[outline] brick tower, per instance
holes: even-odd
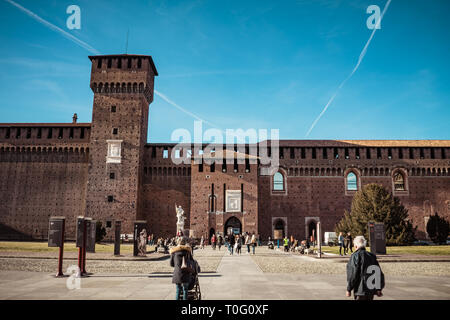
[[[101,221],[107,228],[107,238],[110,239],[112,235],[109,228],[114,224],[114,220],[122,220],[122,233],[133,233],[133,220],[141,219],[142,208],[142,184],[141,175],[143,163],[144,149],[147,140],[148,118],[149,105],[153,100],[154,78],[158,74],[151,56],[137,55],[103,55],[89,57],[92,63],[90,86],[94,94],[92,122],[90,141],[88,179],[86,197],[86,216]]]

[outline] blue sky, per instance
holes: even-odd
[[[152,55],[160,76],[156,78],[155,88],[177,104],[224,129],[251,128],[280,129],[280,139],[449,139],[450,107],[450,22],[448,18],[450,1],[392,0],[381,23],[381,29],[377,30],[358,69],[339,91],[334,100],[307,137],[307,131],[345,78],[350,74],[372,32],[366,25],[368,5],[376,4],[383,10],[386,1],[371,0],[227,1],[208,0],[202,1],[34,1],[16,0],[17,3],[88,44],[103,54],[119,54],[125,52],[126,35],[129,28],[128,53]],[[90,70],[89,51],[34,19],[5,0],[0,0],[1,19],[0,24],[0,122],[70,122],[74,111],[78,114],[79,122],[91,122],[93,95],[89,87]],[[153,142],[169,142],[172,131],[178,128],[185,128],[192,131],[194,119],[155,95],[155,101],[150,105],[148,141]],[[81,30],[69,30],[66,26],[66,8],[73,3],[81,8]]]

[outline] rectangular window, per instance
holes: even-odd
[[[295,150],[292,146],[290,149],[290,158],[293,159],[295,158]]]
[[[60,128],[59,131],[58,135],[58,139],[62,139],[63,137],[63,128]]]
[[[203,172],[203,162],[199,164],[199,172]]]
[[[403,159],[403,149],[401,148],[398,149],[399,159]]]
[[[223,211],[226,212],[226,185],[224,182],[223,187]]]
[[[371,155],[370,148],[366,148],[366,157],[367,159],[371,159]]]
[[[361,149],[357,148],[355,150],[356,155],[356,159],[360,159],[360,150]]]
[[[434,148],[430,148],[430,153],[431,159],[435,159],[435,149]]]
[[[215,198],[214,191],[214,184],[211,185],[211,189],[210,206],[210,212],[215,212],[215,205],[214,196]]]
[[[304,159],[306,158],[306,152],[304,147],[302,147],[301,150],[301,158]]]
[[[312,159],[316,159],[316,148],[312,148]]]
[[[16,139],[19,138],[20,138],[21,134],[21,128],[16,128]]]
[[[52,132],[52,128],[48,128],[48,134],[47,138],[50,139],[52,139],[52,135],[53,137]]]
[[[347,148],[345,148],[345,159],[349,159],[349,149]]]
[[[97,68],[101,68],[102,66],[102,59],[100,58],[98,59],[97,60]]]
[[[247,156],[245,160],[245,172],[249,173],[250,171],[250,164],[248,156]]]
[[[8,139],[10,138],[10,128],[7,128],[5,138]]]
[[[40,139],[41,139],[42,135],[42,128],[38,128],[37,138]]]
[[[113,128],[113,132],[111,132],[115,135],[119,134],[118,133],[118,128]]]
[[[83,128],[81,128],[80,139],[84,139],[85,129]]]
[[[285,148],[281,147],[279,149],[279,155],[280,159],[284,159],[284,149]]]
[[[74,128],[72,127],[70,128],[69,139],[73,139],[74,133]]]
[[[116,112],[116,106],[111,106],[111,111],[112,113]]]
[[[323,148],[323,159],[327,159],[327,148]]]
[[[410,159],[414,159],[414,149],[413,148],[409,148],[409,157]]]
[[[441,157],[442,159],[446,159],[446,155],[445,148],[441,148]]]
[[[424,149],[422,148],[420,148],[420,159],[424,159]]]
[[[114,201],[114,197],[111,195],[109,195],[108,198],[108,202],[113,202]]]
[[[377,158],[380,159],[382,158],[381,152],[381,148],[377,148]]]
[[[31,138],[31,128],[27,128],[27,131],[26,138],[29,139]]]
[[[121,68],[122,66],[122,60],[120,57],[118,60],[118,68]]]
[[[334,154],[334,158],[337,159],[339,158],[338,148],[334,148],[333,152]]]
[[[156,158],[156,147],[154,146],[153,145],[152,150],[151,157],[154,158]]]
[[[114,172],[110,172],[110,179],[115,179],[115,173]]]
[[[108,58],[107,64],[107,68],[111,68],[112,64],[112,59],[110,58]]]
[[[392,159],[392,148],[388,148],[388,159]]]
[[[109,219],[107,222],[106,220],[106,228],[111,228],[112,227],[112,223]]]
[[[241,184],[241,212],[245,211],[244,210],[244,186],[245,185]]]
[[[215,162],[213,162],[212,164],[211,162],[210,168],[210,172],[215,172]]]

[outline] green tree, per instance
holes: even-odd
[[[102,241],[106,234],[106,230],[102,225],[101,221],[97,221],[96,224],[96,241],[97,243]]]
[[[353,198],[350,213],[346,211],[343,217],[336,226],[336,232],[351,232],[353,236],[362,235],[369,240],[368,229],[368,221],[384,222],[386,234],[386,244],[391,245],[398,245],[409,244],[415,240],[414,235],[416,229],[408,219],[408,210],[400,203],[399,199],[395,197],[381,185],[375,184],[367,184],[360,191],[356,192]]]
[[[438,244],[443,243],[446,241],[449,233],[450,226],[449,222],[442,217],[438,216],[437,212],[436,211],[435,215],[430,216],[430,218],[427,223],[426,229],[428,234],[430,238],[433,242]]]

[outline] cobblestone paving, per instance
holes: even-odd
[[[311,257],[306,257],[298,255],[287,254],[276,250],[272,250],[262,247],[258,251],[252,258],[264,273],[283,273],[306,274],[345,274],[346,270],[346,263],[342,263],[323,259],[324,260],[315,259]],[[436,276],[450,276],[450,262],[380,262],[383,273],[387,275],[404,276],[421,276],[425,275]]]
[[[87,254],[86,268],[87,272],[98,273],[121,273],[138,274],[161,273],[172,273],[173,269],[170,265],[169,254],[150,253],[145,257],[138,257],[126,256],[117,258],[111,255],[103,254],[97,254],[100,260],[96,260],[96,254]],[[12,257],[6,257],[5,253],[0,252],[0,270],[48,272],[52,273],[57,271],[57,253],[50,254],[46,253],[39,255],[39,253],[33,253],[28,256],[26,252],[20,252],[19,256],[8,254]],[[215,272],[224,254],[224,250],[203,250],[199,249],[194,251],[194,256],[200,265],[203,272]],[[77,265],[77,260],[72,256],[63,260],[63,272],[71,265]],[[110,260],[106,260],[109,256]]]

